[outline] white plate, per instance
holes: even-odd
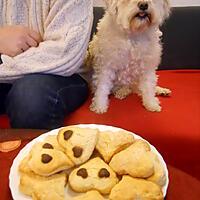
[[[10,170],[9,181],[9,185],[11,190],[12,196],[14,200],[31,200],[31,197],[26,196],[21,193],[18,188],[20,177],[18,171],[18,166],[22,159],[28,154],[32,147],[36,142],[40,142],[44,140],[46,136],[51,135],[56,135],[60,129],[56,129],[49,132],[43,134],[33,140],[24,147],[19,153],[14,160]],[[166,176],[166,183],[164,187],[162,188],[164,196],[165,196],[167,192],[167,188],[169,183],[168,172],[166,164],[164,160],[160,154],[153,145],[150,144],[151,150],[153,152],[157,154],[165,170]],[[81,125],[77,125],[77,126],[85,128],[93,128],[98,129],[101,131],[109,130],[115,132],[115,131],[124,130],[122,129],[110,126],[103,125],[89,124],[79,124]],[[69,200],[73,198],[71,197],[77,196],[77,193],[72,192],[69,187],[66,190],[66,199]],[[143,138],[131,132],[129,132],[133,134],[136,139],[141,139],[145,140]],[[149,141],[144,140],[147,142]]]

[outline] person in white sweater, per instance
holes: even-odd
[[[80,106],[86,100],[88,93],[88,89],[87,82],[79,75],[86,52],[90,36],[93,20],[93,4],[92,0],[0,0],[0,52],[1,56],[0,73],[0,114],[6,112],[9,116],[11,127],[16,128],[40,128],[51,129],[62,126],[65,116]]]

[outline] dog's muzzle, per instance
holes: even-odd
[[[135,16],[135,18],[142,20],[149,20],[147,21],[151,22],[151,14],[145,11],[139,11]]]
[[[149,6],[148,2],[144,1],[140,1],[142,2],[139,2],[137,6],[138,6],[139,10],[139,12],[134,16],[138,19],[143,20],[149,20],[147,21],[151,22],[151,15],[148,11]]]

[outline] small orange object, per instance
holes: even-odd
[[[14,150],[18,148],[21,144],[21,140],[17,140],[13,141],[9,141],[0,143],[0,151],[3,152],[9,152]]]

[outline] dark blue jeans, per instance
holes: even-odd
[[[0,83],[0,114],[7,113],[10,120],[11,126],[14,128],[21,128],[44,129],[53,129],[58,127],[63,126],[64,119],[66,115],[70,113],[79,107],[86,99],[88,95],[88,86],[86,82],[82,77],[77,74],[75,74],[69,77],[63,77],[55,75],[39,74],[34,74],[32,75],[28,75],[16,81],[12,85],[8,84]]]

